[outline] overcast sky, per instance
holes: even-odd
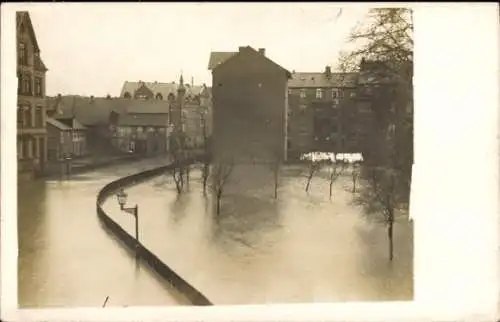
[[[241,45],[266,48],[266,55],[287,69],[299,71],[322,71],[326,65],[334,65],[339,51],[345,48],[345,38],[352,27],[365,16],[368,8],[365,4],[348,5],[336,3],[233,3],[229,4],[215,3],[196,4],[164,3],[98,4],[67,4],[45,3],[28,6],[41,51],[42,58],[49,69],[47,76],[47,95],[54,95],[58,93],[103,96],[109,94],[117,97],[124,81],[157,81],[166,82],[177,81],[182,70],[185,81],[191,82],[193,76],[195,84],[211,84],[211,75],[207,68],[210,51],[235,51]],[[342,5],[343,14],[336,20],[337,13]]]

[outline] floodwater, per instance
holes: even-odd
[[[158,159],[110,167],[89,173],[73,176],[69,179],[59,180],[38,181],[20,184],[18,192],[18,236],[19,240],[18,277],[18,299],[20,307],[49,307],[102,306],[109,295],[106,307],[115,307],[147,305],[185,305],[189,303],[170,286],[147,267],[136,261],[134,256],[115,239],[113,235],[104,230],[96,214],[96,195],[103,186],[120,177],[164,164],[165,160]]]
[[[385,228],[362,215],[362,210],[352,204],[351,181],[349,176],[339,178],[335,184],[332,199],[329,198],[329,181],[318,176],[313,179],[309,194],[304,191],[306,178],[290,167],[282,175],[278,198],[274,199],[272,187],[246,193],[232,193],[228,191],[224,194],[221,213],[216,216],[210,194],[204,196],[200,182],[200,171],[192,171],[188,191],[177,197],[174,185],[169,176],[165,175],[128,189],[129,204],[139,204],[140,230],[141,242],[215,304],[253,304],[295,302],[378,301],[413,300],[413,229],[406,218],[401,218],[394,227],[394,258],[391,263],[388,258],[388,242]],[[115,200],[110,199],[104,203],[104,210],[130,233],[134,232],[134,218],[119,211]]]

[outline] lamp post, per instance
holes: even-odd
[[[122,188],[117,194],[116,196],[121,210],[128,213],[133,215],[135,218],[135,235],[136,243],[139,244],[139,233],[138,224],[139,220],[138,215],[138,207],[137,203],[134,207],[125,207],[125,205],[127,201],[128,196]]]
[[[64,158],[64,160],[66,163],[66,171],[68,176],[72,175],[71,174],[71,161],[72,159],[70,155],[66,155]]]

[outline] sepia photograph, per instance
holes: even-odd
[[[333,3],[310,6],[229,4],[222,12],[219,5],[183,4],[108,6],[42,5],[16,12],[17,144],[18,307],[23,308],[241,305],[413,300],[413,225],[409,212],[413,151],[413,20],[410,8],[357,6],[343,8]]]

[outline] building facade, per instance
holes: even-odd
[[[88,154],[86,137],[86,128],[73,118],[65,119],[57,119],[49,117],[47,120],[47,131],[48,141],[47,154],[49,162],[55,162],[63,160],[68,157],[73,158],[77,158],[85,156]]]
[[[45,94],[45,83],[47,69],[42,60],[41,53],[29,13],[24,11],[16,13],[17,58],[18,95],[17,104],[17,141],[18,175],[30,177],[34,175],[43,173],[46,167],[47,155],[46,107]]]
[[[190,83],[185,83],[182,74],[178,83],[174,82],[169,83],[155,82],[124,82],[120,96],[122,98],[128,98],[132,100],[141,100],[162,102],[163,101],[167,102],[168,106],[168,119],[169,131],[174,132],[182,132],[185,139],[184,144],[186,148],[199,148],[204,144],[205,138],[210,135],[211,127],[211,115],[212,105],[210,88],[205,85],[194,85],[194,81],[192,78]]]
[[[298,159],[303,154],[310,152],[326,152],[349,153],[359,152],[358,142],[359,130],[357,122],[356,96],[358,73],[333,73],[328,65],[323,72],[308,73],[298,72],[292,72],[292,77],[288,83],[289,107],[289,114],[287,126],[289,135],[287,145],[291,159]]]
[[[286,159],[286,121],[288,104],[287,99],[287,86],[290,73],[285,69],[266,57],[264,49],[256,50],[248,46],[239,48],[239,52],[219,58],[217,52],[211,54],[209,67],[212,71],[213,80],[212,85],[213,123],[212,136],[213,142],[212,150],[214,158],[225,157],[241,162],[254,162],[274,160],[277,158],[281,160]]]
[[[167,104],[158,108],[140,111],[134,110],[119,113],[113,110],[109,116],[112,141],[112,145],[120,151],[124,153],[134,153],[146,156],[164,153],[168,150],[168,146],[167,142],[168,136],[168,119]]]

